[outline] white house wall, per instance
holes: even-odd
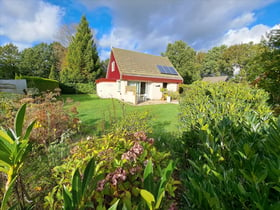
[[[136,97],[133,91],[126,91],[126,86],[128,85],[128,81],[124,81],[118,80],[120,81],[112,82],[102,82],[98,83],[96,87],[98,96],[102,98],[114,98],[127,102],[134,104],[136,104]],[[160,83],[153,82],[149,83],[146,83],[147,97],[147,99],[154,100],[159,100],[162,98],[162,94],[161,90],[163,87],[163,83]],[[167,86],[167,90],[172,91],[177,91],[178,89],[178,84],[174,83],[168,83]]]
[[[178,90],[178,84],[174,83],[168,83],[167,86],[167,90],[171,91],[175,91],[174,92]]]
[[[114,98],[121,99],[120,91],[119,93],[118,90],[118,84],[115,82],[101,82],[96,85],[96,87],[97,95],[102,98]]]

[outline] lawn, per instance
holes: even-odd
[[[74,100],[73,104],[77,104],[79,115],[78,115],[83,124],[84,125],[88,126],[90,134],[98,134],[104,125],[107,124],[107,128],[111,120],[117,118],[121,118],[125,113],[134,112],[149,112],[152,116],[153,120],[152,121],[153,128],[157,130],[158,133],[160,131],[165,132],[169,132],[173,131],[176,132],[178,128],[178,111],[179,105],[175,104],[161,104],[155,105],[135,106],[127,104],[115,99],[101,99],[97,96],[92,94],[90,95],[65,95],[62,97],[66,98],[68,97]]]

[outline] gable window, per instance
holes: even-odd
[[[115,62],[114,60],[111,64],[111,71],[114,72],[115,70]]]

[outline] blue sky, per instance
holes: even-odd
[[[56,41],[63,25],[70,25],[79,22],[82,15],[86,16],[94,33],[95,41],[98,47],[99,54],[102,60],[108,58],[111,46],[159,55],[164,52],[168,43],[172,43],[177,40],[183,40],[196,50],[208,50],[214,46],[218,46],[222,44],[231,45],[253,41],[255,43],[259,42],[262,36],[272,29],[280,27],[280,0],[0,0],[0,46],[12,42],[21,49],[33,46],[38,43],[45,42],[49,43]]]

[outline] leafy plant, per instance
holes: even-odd
[[[161,207],[161,203],[164,196],[165,196],[166,188],[170,181],[172,173],[175,167],[174,162],[171,160],[166,168],[162,170],[161,174],[161,178],[159,183],[154,183],[153,165],[152,161],[149,160],[144,171],[144,189],[140,189],[140,194],[145,201],[150,210],[153,210],[158,209]],[[173,188],[172,193],[174,192],[176,188]]]
[[[0,170],[6,174],[7,178],[5,187],[5,191],[1,205],[1,209],[7,209],[7,203],[20,172],[20,170],[28,153],[29,153],[31,149],[31,145],[29,142],[29,137],[33,127],[36,121],[34,121],[30,124],[24,133],[23,133],[25,110],[26,112],[26,104],[21,107],[17,113],[14,123],[14,128],[7,131],[1,130],[0,131]],[[20,204],[24,201],[19,200]]]

